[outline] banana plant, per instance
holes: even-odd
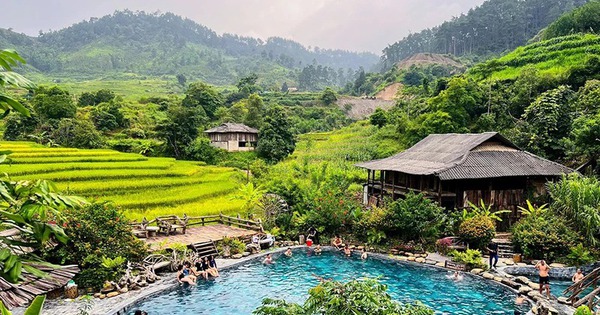
[[[42,311],[46,296],[37,296],[32,302],[29,307],[25,310],[24,315],[38,315],[42,314]],[[13,313],[9,310],[6,308],[4,304],[0,302],[0,315],[12,315]]]
[[[20,63],[25,64],[25,60],[15,51],[10,49],[0,50],[0,109],[4,110],[4,113],[0,115],[0,116],[5,117],[11,110],[15,110],[23,115],[29,117],[30,113],[25,107],[12,97],[5,93],[6,87],[19,88],[32,89],[36,86],[32,82],[21,75],[13,71],[12,68]]]
[[[512,212],[509,210],[504,210],[492,211],[492,204],[486,205],[482,199],[480,199],[480,204],[479,206],[467,200],[470,210],[463,209],[463,220],[469,218],[480,216],[484,216],[496,221],[502,221],[501,214],[508,213]]]

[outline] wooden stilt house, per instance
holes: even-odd
[[[517,207],[525,204],[526,199],[545,193],[545,184],[549,181],[558,179],[564,174],[575,172],[572,169],[522,150],[495,131],[477,134],[432,134],[405,151],[391,157],[357,164],[368,171],[368,180],[364,187],[364,204],[378,204],[385,196],[394,199],[401,198],[409,192],[422,193],[429,198],[434,200],[447,209],[451,209],[467,207],[467,201],[477,204],[481,200],[497,209],[513,210],[512,220],[517,220]]]

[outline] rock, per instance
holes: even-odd
[[[426,260],[425,263],[431,265],[436,265],[437,262],[433,260]]]
[[[565,268],[566,266],[564,264],[556,263],[551,263],[549,266],[552,268]]]
[[[101,294],[97,297],[100,299],[102,299],[106,298],[106,295],[105,294]]]
[[[101,293],[96,293],[93,295],[95,298],[99,298],[101,294],[102,295]]]
[[[405,254],[410,257],[416,256],[412,253],[408,252],[407,252]]]
[[[561,296],[562,297],[558,297],[558,299],[557,299],[559,303],[564,304],[570,305],[571,304],[567,297]]]
[[[475,268],[470,271],[473,274],[478,275],[482,273],[483,273],[483,269],[477,268]]]
[[[445,267],[445,263],[443,262],[438,262],[434,265],[440,267]]]
[[[231,256],[233,259],[240,259],[244,256],[241,254],[235,254]]]
[[[511,266],[515,265],[514,261],[511,259],[506,259],[504,262],[504,264],[508,265],[506,266]]]
[[[130,287],[130,290],[139,290],[142,288],[136,283],[132,283]]]
[[[241,255],[244,257],[246,257],[250,255],[252,253],[248,252],[245,252]]]
[[[398,256],[397,259],[401,261],[408,261],[408,257],[404,256]]]
[[[503,278],[501,277],[494,277],[493,280],[498,282],[502,282]]]
[[[519,293],[524,294],[525,294],[533,290],[533,289],[528,286],[521,286],[518,290]]]
[[[526,263],[520,262],[516,264],[517,266],[521,267],[525,267],[528,265]]]
[[[419,263],[423,263],[425,262],[425,258],[421,257],[417,258],[414,260]]]
[[[140,281],[142,282],[139,282],[140,287],[145,287],[149,284],[145,281]]]
[[[490,279],[490,280],[494,278],[494,275],[490,274],[492,273],[485,272],[481,275],[486,279]]]
[[[409,261],[415,261],[416,259],[416,257],[412,256],[410,256],[406,259]]]
[[[355,245],[350,245],[349,248],[351,250],[355,250],[356,246],[355,248]]]
[[[124,287],[118,290],[119,293],[127,293],[129,290],[127,286]]]
[[[114,291],[109,293],[105,296],[108,298],[111,298],[116,296],[120,294],[118,291]]]
[[[425,253],[420,255],[422,256],[420,257],[427,258],[428,254],[429,253]]]
[[[541,295],[538,291],[532,290],[528,292],[527,291],[527,296],[532,297],[530,298],[540,297]]]
[[[391,249],[390,252],[390,254],[395,255],[396,255],[400,252],[396,249]]]
[[[530,281],[530,279],[524,276],[519,276],[514,279],[514,280],[519,283],[524,284],[528,284]]]
[[[100,292],[105,294],[112,291],[116,290],[115,286],[110,282],[106,281],[103,285],[103,287]]]
[[[517,283],[509,279],[505,278],[501,281],[501,282],[506,285],[514,289],[516,289],[520,287],[521,286]]]
[[[361,252],[364,248],[364,246],[357,246],[357,250],[361,250]]]
[[[539,290],[540,289],[540,285],[538,283],[530,282],[527,285],[530,287],[535,290]]]
[[[294,245],[297,246],[300,244],[299,241],[294,241]]]

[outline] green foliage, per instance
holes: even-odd
[[[495,235],[496,230],[494,222],[490,217],[484,216],[476,216],[465,220],[460,224],[459,229],[459,237],[470,245],[471,248],[476,249],[480,249],[487,245],[492,239]]]
[[[371,124],[380,128],[386,125],[388,122],[387,112],[381,109],[382,108],[377,108],[374,112],[370,117],[369,119]]]
[[[529,200],[526,201],[527,205],[527,208],[522,207],[520,206],[517,208],[521,210],[522,215],[536,219],[541,218],[547,215],[548,207],[547,209],[547,204],[544,204],[538,207],[533,205]]]
[[[335,92],[329,87],[327,87],[321,94],[319,98],[326,106],[329,106],[333,104],[337,101],[337,97]]]
[[[389,235],[394,235],[406,241],[413,240],[431,240],[435,239],[439,236],[441,219],[443,214],[442,209],[434,202],[420,194],[409,193],[404,199],[399,199],[386,205],[386,214],[383,219],[382,226],[383,230]]]
[[[586,250],[584,246],[581,243],[576,246],[571,248],[569,253],[566,257],[570,264],[577,266],[581,266],[594,262],[595,260],[594,258],[588,250]]]
[[[30,116],[29,110],[26,108],[19,102],[5,92],[5,88],[19,88],[32,89],[36,86],[32,82],[16,72],[12,71],[12,67],[19,65],[19,63],[26,64],[25,60],[14,50],[8,49],[0,50],[0,108],[4,110],[2,117],[6,116],[10,110],[15,110],[26,117]]]
[[[34,299],[24,312],[23,314],[26,315],[42,315],[42,311],[43,307],[46,297],[45,295],[39,295],[41,296],[36,296]],[[6,308],[2,302],[0,302],[0,314],[5,315],[12,315],[12,312]]]
[[[56,119],[71,118],[75,117],[77,109],[76,105],[74,104],[70,95],[67,91],[63,90],[57,86],[52,87],[38,87],[35,91],[34,97],[31,101],[36,112],[40,116],[45,119]]]
[[[248,96],[248,98],[245,104],[246,106],[246,114],[244,118],[244,123],[249,126],[255,128],[260,128],[262,124],[264,109],[264,103],[262,98],[258,94],[254,93]],[[233,112],[231,112],[232,117],[236,117],[236,114]],[[232,109],[236,106],[234,105]],[[241,113],[237,115],[241,115]]]
[[[282,107],[272,107],[267,110],[263,124],[259,132],[259,138],[256,150],[259,156],[272,163],[277,162],[283,159],[294,152],[296,143],[295,138],[290,129],[290,123]]]
[[[97,148],[102,147],[104,141],[100,133],[97,131],[92,123],[86,120],[72,119],[62,119],[58,124],[57,128],[52,132],[52,138],[59,144],[66,147],[83,148]]]
[[[345,283],[334,281],[323,281],[317,286],[309,290],[309,298],[301,305],[280,300],[267,299],[263,300],[263,304],[252,313],[259,315],[278,315],[282,314],[295,315],[344,315],[359,314],[388,315],[433,315],[433,311],[419,302],[407,304],[401,304],[393,300],[387,292],[387,287],[373,279],[355,280]]]
[[[494,221],[502,221],[501,214],[508,213],[512,212],[509,210],[502,210],[492,211],[492,204],[486,205],[481,198],[478,206],[469,201],[466,202],[469,206],[470,210],[464,209],[463,212],[463,219],[478,217],[486,217]]]
[[[570,248],[579,242],[579,237],[572,229],[568,227],[564,219],[552,215],[540,216],[542,217],[531,216],[527,216],[515,224],[512,229],[512,241],[516,249],[522,252],[526,257],[534,259],[545,259],[550,260],[562,257],[568,253]]]
[[[96,106],[92,111],[91,117],[94,124],[98,130],[103,131],[109,131],[114,130],[121,127],[126,127],[127,123],[121,110],[119,104],[112,102],[110,103],[101,103]]]
[[[89,287],[100,288],[105,280],[115,281],[118,275],[115,269],[117,263],[122,263],[124,259],[131,261],[139,261],[146,255],[147,249],[143,242],[138,239],[133,235],[127,219],[115,206],[109,203],[95,203],[81,210],[72,211],[68,210],[64,211],[64,230],[69,239],[67,243],[47,252],[45,257],[55,262],[63,264],[77,264],[82,268],[82,272],[75,277],[75,281],[82,287]],[[108,267],[103,265],[112,259]]]
[[[593,315],[593,313],[586,305],[582,305],[577,308],[574,314],[575,315]]]
[[[222,160],[224,155],[226,154],[224,150],[212,146],[209,139],[199,137],[194,140],[189,146],[185,147],[185,156],[187,159],[206,162],[208,164],[213,164],[213,165]]]
[[[453,258],[451,259],[456,262],[465,264],[468,269],[478,268],[485,269],[486,265],[482,259],[482,255],[481,251],[474,249],[468,249],[464,252],[454,250],[449,253],[449,256]]]
[[[178,159],[186,158],[186,150],[199,135],[199,129],[205,120],[205,114],[202,107],[194,107],[174,105],[168,108],[167,119],[157,126],[157,132],[159,137],[164,140],[168,152]]]
[[[575,33],[596,33],[600,28],[600,2],[596,1],[591,1],[583,6],[567,13],[551,24],[543,31],[542,39],[546,40]]]
[[[235,238],[226,237],[225,236],[219,244],[220,250],[218,250],[222,253],[224,247],[228,247],[231,255],[240,254],[246,251],[246,244],[243,242]]]
[[[584,238],[586,245],[597,245],[600,232],[600,182],[595,177],[584,177],[577,174],[572,174],[567,177],[563,177],[560,181],[548,184],[548,191],[552,199],[550,208],[554,214],[563,218],[569,223],[571,227],[581,234]]]
[[[203,109],[207,116],[211,119],[215,119],[215,112],[218,107],[222,105],[223,101],[221,94],[213,87],[205,83],[201,82],[195,82],[191,83],[186,91],[186,95],[181,104],[185,107],[197,108],[199,107]]]
[[[261,200],[266,192],[261,186],[256,186],[251,182],[240,186],[237,193],[233,198],[243,201],[243,205],[242,209],[248,217],[252,216],[257,208],[261,207]]]

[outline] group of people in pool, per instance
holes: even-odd
[[[211,277],[215,278],[220,276],[215,259],[213,255],[210,256],[206,256],[195,261],[193,267],[191,262],[187,261],[182,264],[178,266],[176,277],[178,282],[182,284],[186,283],[192,285],[196,284],[197,279],[201,277],[207,280]]]
[[[332,242],[332,246],[339,250],[343,252],[345,256],[349,257],[352,256],[352,250],[349,246],[348,244],[344,244],[342,240],[338,234],[333,240]],[[369,258],[365,247],[361,251],[361,259],[365,260],[365,259]]]

